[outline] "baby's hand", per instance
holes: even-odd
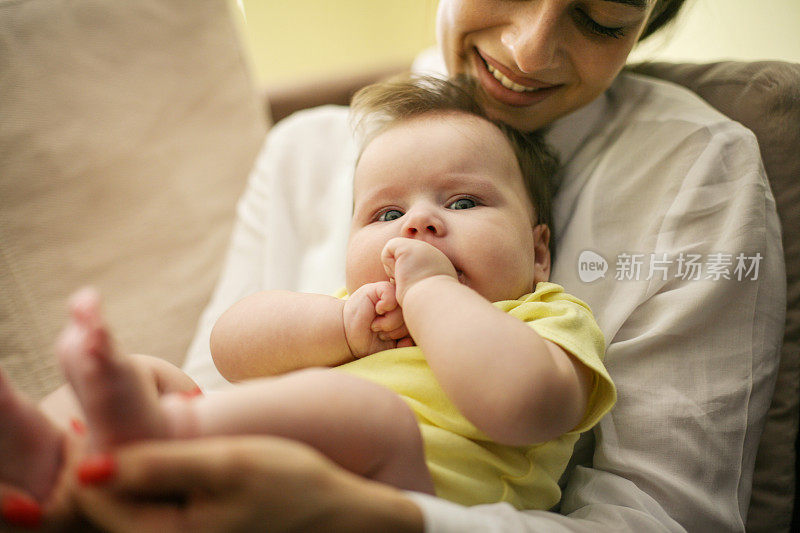
[[[359,358],[384,350],[397,347],[412,346],[413,342],[405,325],[401,309],[395,295],[395,286],[385,280],[364,285],[355,291],[345,303],[343,311],[345,338],[353,356]]]
[[[420,240],[398,237],[389,240],[383,249],[381,257],[385,270],[389,277],[396,284],[396,297],[401,307],[406,293],[411,286],[424,279],[434,276],[443,275],[458,279],[456,269],[445,254],[429,243]]]

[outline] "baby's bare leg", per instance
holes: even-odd
[[[265,434],[286,437],[307,443],[352,472],[406,489],[433,493],[433,486],[425,463],[421,439],[414,415],[395,393],[375,384],[340,372],[318,369],[310,369],[278,377],[249,382],[210,397],[188,401],[185,395],[163,393],[175,390],[191,390],[197,387],[181,371],[165,363],[121,354],[115,350],[100,312],[98,295],[91,291],[81,291],[71,301],[71,322],[58,341],[57,353],[87,420],[90,445],[95,451],[108,450],[117,445],[139,439],[252,434]]]
[[[416,420],[411,410],[397,394],[383,387],[348,374],[327,369],[309,369],[274,378],[261,379],[241,384],[234,388],[189,402],[172,397],[163,403],[177,435],[186,437],[218,435],[265,434],[285,437],[309,444],[351,472],[404,489],[433,493],[434,489],[424,458],[423,445]]]
[[[183,372],[162,360],[148,356],[120,356],[114,352],[100,314],[98,296],[90,291],[82,291],[73,297],[70,308],[71,321],[60,337],[56,350],[65,371],[76,385],[81,404],[70,386],[64,386],[49,395],[37,406],[17,392],[0,370],[0,494],[3,506],[3,518],[32,520],[34,509],[26,502],[26,509],[14,508],[24,514],[12,513],[9,495],[21,495],[20,490],[46,506],[51,518],[69,516],[70,506],[67,490],[69,483],[63,475],[66,461],[84,450],[86,428],[81,420],[87,410],[89,421],[89,433],[98,449],[130,439],[157,436],[158,425],[165,419],[159,402],[154,402],[156,413],[146,411],[140,398],[177,391],[196,394],[196,385]]]
[[[64,433],[59,429],[31,402],[16,392],[3,373],[0,371],[0,481],[27,491],[39,501],[43,501],[50,493],[61,471],[65,442]]]

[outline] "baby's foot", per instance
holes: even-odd
[[[88,425],[90,450],[97,452],[108,450],[117,445],[135,440],[168,436],[166,421],[160,409],[156,385],[143,369],[137,367],[131,358],[117,352],[112,344],[110,335],[102,318],[98,293],[91,289],[84,289],[73,295],[70,301],[70,322],[61,335],[56,346],[56,351],[63,370],[83,409]]]
[[[35,405],[17,393],[1,371],[0,373],[0,482],[25,490],[40,502],[46,499],[55,485],[61,470],[65,443],[65,436]]]

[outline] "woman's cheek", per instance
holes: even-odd
[[[437,15],[436,28],[437,42],[444,58],[448,72],[452,75],[467,72],[465,45],[465,37],[485,25],[486,10],[490,8],[489,3],[484,1],[462,0],[440,0]]]

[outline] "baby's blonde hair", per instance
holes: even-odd
[[[523,132],[505,124],[491,119],[482,109],[477,98],[474,81],[464,75],[448,80],[431,76],[403,75],[392,79],[365,87],[355,94],[351,106],[351,112],[361,152],[375,136],[395,124],[427,113],[440,112],[461,112],[476,116],[496,125],[507,139],[516,157],[529,198],[534,208],[535,223],[548,225],[552,231],[552,217],[551,206],[555,175],[558,168],[557,158],[544,142],[540,134],[533,132]]]

